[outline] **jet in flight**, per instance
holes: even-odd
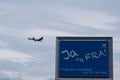
[[[38,41],[42,41],[43,39],[43,35],[41,38],[37,39],[33,38],[35,37],[29,38],[27,39],[29,40]]]

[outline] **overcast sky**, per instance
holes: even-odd
[[[119,73],[120,75],[120,20],[120,0],[0,0],[0,80],[54,80],[55,70],[55,43],[56,36],[112,36],[114,40],[114,47],[113,45],[114,51],[114,80],[119,80],[120,78]],[[28,37],[32,37],[34,36],[37,38],[44,36],[44,40],[41,42],[35,42],[27,40]]]

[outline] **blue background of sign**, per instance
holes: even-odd
[[[109,41],[105,40],[107,41],[100,40],[102,41],[96,41],[92,40],[88,41],[67,41],[63,40],[62,42],[62,39],[59,43],[59,76],[62,77],[109,77],[109,51],[108,53],[109,49]],[[89,53],[91,54],[93,52],[97,52],[97,57],[99,54],[99,52],[100,50],[105,51],[102,49],[106,49],[106,54],[107,54],[106,56],[102,56],[96,59],[94,59],[91,57],[90,59],[86,60],[85,55]],[[73,57],[75,58],[71,58],[67,60],[63,59],[66,57],[67,57],[67,53],[62,54],[62,50],[63,52],[64,50],[68,50],[69,53],[72,49],[73,50],[80,56]],[[83,62],[79,61],[76,60],[79,59],[79,58],[84,60]],[[101,45],[106,44],[106,47],[104,47]]]

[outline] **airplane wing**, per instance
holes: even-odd
[[[37,40],[38,41],[44,40],[43,39],[43,37],[42,37]]]

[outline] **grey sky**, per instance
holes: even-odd
[[[120,2],[119,0],[112,1],[114,0],[1,0],[0,3],[0,57],[0,79],[11,80],[54,80],[55,68],[55,40],[56,36],[112,36],[114,40],[114,66],[115,64],[114,70],[115,80],[119,80],[120,68],[120,58],[119,60],[120,52],[120,19],[120,9],[119,11],[120,4],[119,6]],[[34,36],[38,39],[38,37],[45,36],[43,42],[36,42],[28,41],[27,38]],[[8,75],[6,76],[1,76],[3,75]]]

